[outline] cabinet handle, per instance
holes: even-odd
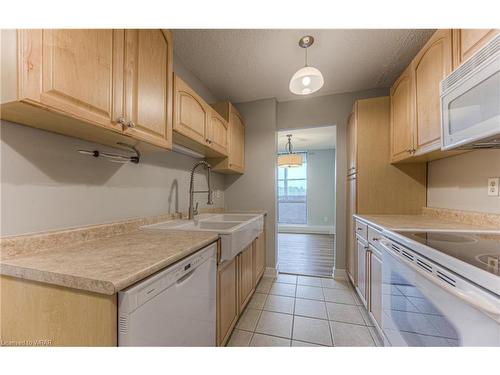
[[[377,242],[379,241],[379,238],[374,237],[373,236],[372,241]]]
[[[116,121],[117,123],[122,125],[123,127],[125,124],[125,119],[123,117],[119,117]]]
[[[358,231],[362,231],[364,229],[359,227],[355,229]]]
[[[129,121],[127,124],[128,129],[129,128],[133,128],[135,127],[135,123],[133,121]]]

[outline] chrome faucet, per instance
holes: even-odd
[[[196,207],[193,207],[194,193],[208,193],[208,198],[207,205],[213,205],[212,198],[210,180],[211,170],[211,166],[205,161],[200,161],[195,164],[191,170],[190,180],[189,197],[189,204],[188,219],[193,221],[194,216],[198,214],[198,203],[196,203]],[[194,191],[194,175],[196,168],[202,165],[207,169],[207,176],[208,190],[202,190]]]

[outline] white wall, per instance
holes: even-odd
[[[245,135],[245,173],[241,175],[227,175],[225,179],[226,183],[225,198],[225,208],[233,210],[264,210],[268,211],[267,222],[267,267],[275,267],[276,263],[275,245],[276,229],[275,223],[276,219],[276,201],[275,197],[276,191],[275,183],[276,133],[276,102],[273,98],[236,105],[246,122]]]
[[[307,213],[309,226],[328,226],[333,227],[335,224],[335,149],[327,150],[312,150],[307,152]]]
[[[0,145],[1,165],[1,235],[5,236],[102,223],[177,211],[188,211],[189,172],[196,159],[172,152],[146,153],[139,164],[119,164],[78,154],[76,149],[114,150],[104,146],[8,122],[1,121]],[[216,101],[216,97],[175,58],[174,70],[209,102]],[[224,189],[224,175],[213,173],[212,186],[217,189]],[[224,207],[224,196],[214,201],[216,207]],[[198,175],[196,183],[205,186],[205,177]],[[199,203],[203,207],[206,197],[198,195]]]
[[[466,210],[500,214],[500,197],[492,197],[487,195],[487,181],[488,177],[500,177],[500,150],[478,150],[447,158],[438,160],[428,163],[428,175],[427,206],[433,207]]]

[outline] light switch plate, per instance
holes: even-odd
[[[491,177],[493,178],[488,178],[488,196],[499,196],[499,191],[500,177]]]

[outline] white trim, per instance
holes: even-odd
[[[278,269],[276,268],[270,267],[266,267],[265,271],[263,276],[266,277],[276,278],[278,275]]]
[[[347,280],[347,273],[345,269],[333,269],[332,277],[335,279],[338,279]]]
[[[318,225],[314,226],[314,225],[287,224],[278,224],[278,233],[300,233],[323,234],[335,234],[335,226],[329,225],[322,226]]]

